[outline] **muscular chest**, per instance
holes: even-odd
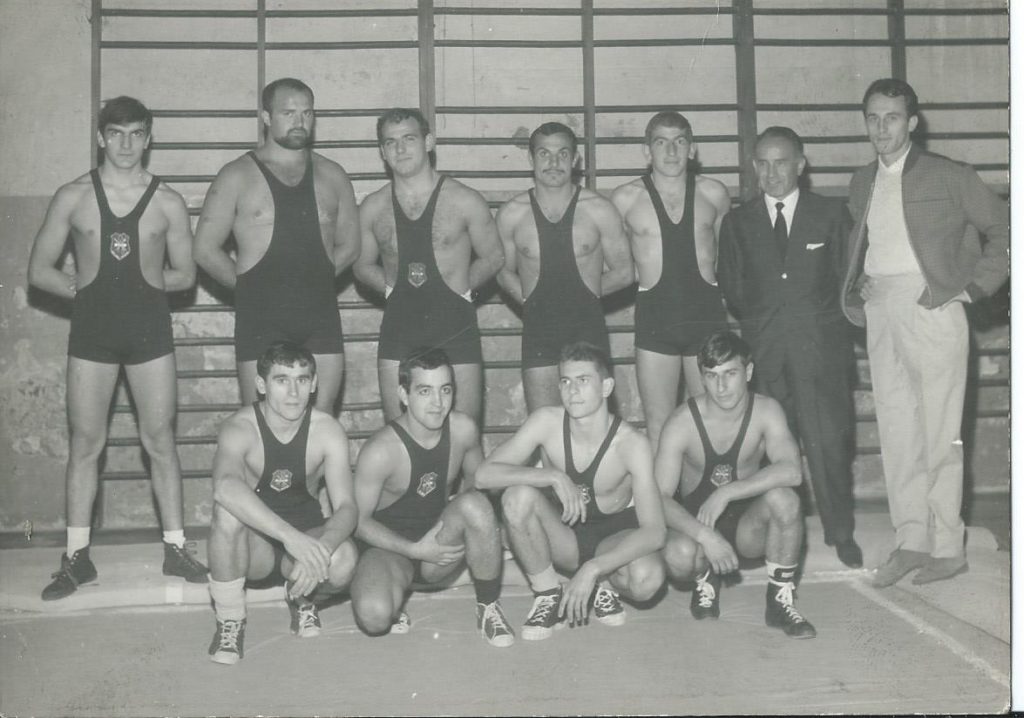
[[[288,473],[287,481],[297,480],[301,477],[293,477],[295,467],[287,461],[272,455],[268,457],[262,443],[254,448],[246,455],[246,466],[248,470],[248,483],[255,488],[266,470],[272,472],[272,483],[275,479],[279,482],[285,482],[283,471]],[[303,466],[305,471],[306,487],[314,496],[323,473],[323,455],[312,451],[307,447],[303,459]],[[276,478],[273,474],[278,471]]]
[[[445,257],[455,256],[467,251],[468,237],[465,219],[446,203],[442,194],[437,203],[429,225],[430,233],[429,239],[435,256],[441,263]],[[374,220],[373,229],[383,259],[390,263],[398,263],[401,243],[404,247],[406,242],[425,241],[419,234],[413,235],[418,231],[410,228],[403,230],[403,237],[399,237],[394,210],[390,206]],[[422,211],[417,216],[421,218]],[[426,227],[421,222],[420,227]]]
[[[124,252],[131,251],[131,247],[124,242],[102,237],[102,220],[99,208],[94,198],[74,211],[71,218],[72,232],[77,260],[97,258],[105,245],[117,250],[121,258],[125,258]],[[138,247],[141,263],[146,264],[156,261],[162,262],[164,253],[169,222],[164,213],[151,201],[138,221]],[[135,202],[122,202],[126,206],[111,207],[114,214],[123,217],[134,208]],[[107,229],[112,234],[125,234],[116,227],[112,226]]]
[[[515,228],[514,240],[519,256],[528,261],[539,262],[542,254],[542,242],[553,244],[566,241],[564,236],[553,228],[538,228],[532,213],[525,215]],[[576,213],[571,230],[571,239],[573,255],[581,266],[593,261],[600,261],[602,258],[599,229],[589,218]]]
[[[277,209],[273,194],[262,176],[254,177],[250,190],[239,197],[236,218],[236,227],[251,227],[263,225],[273,226],[277,215]],[[314,182],[314,196],[318,223],[323,227],[333,227],[337,220],[338,212],[338,199],[332,193],[319,188],[318,183]],[[298,192],[288,193],[286,201],[297,208],[303,205],[307,197]]]

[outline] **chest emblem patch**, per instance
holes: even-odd
[[[438,476],[436,472],[430,472],[420,477],[417,490],[417,494],[421,497],[425,497],[437,488],[437,480]]]
[[[710,481],[714,486],[719,487],[726,485],[732,481],[732,475],[733,467],[728,464],[720,464],[715,466]]]
[[[292,472],[287,469],[278,469],[273,472],[270,483],[270,487],[277,492],[281,492],[286,490],[292,486]]]
[[[408,281],[413,287],[420,288],[427,280],[427,271],[425,263],[413,262],[408,265]]]
[[[589,504],[591,501],[591,493],[589,487],[582,485],[577,485],[577,489],[580,494],[585,505]]]
[[[130,239],[128,233],[118,232],[110,234],[110,252],[118,261],[122,260],[130,254]]]

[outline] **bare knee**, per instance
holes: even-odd
[[[674,578],[680,580],[688,579],[704,568],[705,560],[699,546],[693,539],[677,531],[669,531],[662,553],[669,573]]]
[[[781,525],[788,526],[799,522],[802,517],[800,499],[794,490],[784,487],[778,487],[769,490],[763,495],[767,504],[773,521]]]
[[[246,527],[237,517],[218,503],[214,502],[210,526],[211,540],[215,537],[222,539],[238,537],[245,531]]]
[[[461,493],[452,503],[453,507],[457,510],[467,528],[479,531],[493,531],[497,529],[496,521],[492,505],[484,494],[475,490]]]
[[[538,490],[529,486],[513,486],[506,489],[502,496],[502,511],[506,522],[512,527],[522,526],[534,513],[536,502],[540,496]]]
[[[103,450],[107,439],[106,424],[95,426],[71,426],[69,441],[69,450],[70,458],[75,461],[96,461]]]
[[[390,597],[381,592],[368,595],[353,595],[352,600],[353,611],[357,622],[362,630],[370,635],[381,635],[389,631],[395,616],[395,607]]]
[[[629,564],[627,573],[628,579],[627,590],[630,597],[637,601],[648,601],[655,595],[665,581],[665,570],[661,561],[655,556],[647,556],[636,560]]]

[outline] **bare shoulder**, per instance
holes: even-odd
[[[229,449],[237,451],[243,451],[259,439],[259,431],[255,415],[255,409],[251,406],[247,406],[238,410],[224,421],[221,425],[218,437],[218,447],[222,449]]]
[[[446,180],[442,191],[442,195],[447,195],[447,199],[466,212],[490,211],[486,200],[479,192],[458,180],[446,175]]]
[[[404,446],[390,425],[386,425],[374,433],[362,446],[359,453],[358,466],[365,468],[371,468],[376,471],[387,471],[393,465],[395,457],[404,451]]]
[[[775,425],[787,426],[787,422],[784,411],[778,401],[771,397],[761,394],[755,393],[751,395],[754,405],[751,418],[751,423],[756,422],[766,429],[771,428]]]
[[[326,441],[342,441],[347,443],[348,439],[347,434],[339,421],[329,414],[318,409],[314,408],[311,413],[310,426],[310,433],[319,440]]]
[[[590,214],[599,217],[605,217],[610,214],[618,214],[618,211],[612,201],[595,191],[586,188],[582,188],[578,200],[578,206],[582,208]]]
[[[360,213],[372,216],[379,212],[390,204],[391,198],[391,183],[389,182],[381,187],[365,196],[360,205]]]
[[[647,193],[641,178],[636,178],[615,188],[610,196],[612,200],[618,207],[629,206],[634,202],[642,195]]]
[[[72,207],[89,195],[94,195],[92,182],[90,173],[86,173],[59,187],[55,193],[51,201],[51,205],[58,206]]]
[[[162,180],[158,186],[154,198],[161,208],[167,211],[178,211],[186,209],[186,204],[184,198],[180,193],[173,189]]]
[[[717,204],[724,199],[729,201],[729,195],[726,186],[718,180],[702,175],[697,175],[695,189],[711,201]]]
[[[312,155],[314,166],[314,171],[319,177],[323,177],[340,184],[345,184],[349,183],[349,178],[343,167],[338,163],[318,153],[313,152]]]
[[[671,412],[662,429],[662,443],[667,435],[672,437],[672,439],[685,439],[695,427],[695,423],[691,412],[688,403],[684,401]]]
[[[450,413],[449,424],[452,441],[457,443],[465,448],[468,448],[479,443],[480,432],[475,420],[467,414],[454,410]]]
[[[651,455],[651,448],[650,443],[646,435],[638,430],[631,424],[627,421],[623,420],[619,427],[616,437],[616,441],[620,448],[619,450],[627,455],[632,456],[639,454],[649,456]]]
[[[559,406],[546,406],[537,409],[529,415],[523,426],[525,427],[529,426],[541,431],[551,431],[555,429],[561,430],[564,413],[564,409]]]

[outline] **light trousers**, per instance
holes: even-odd
[[[872,292],[865,306],[867,326],[867,347],[889,507],[898,548],[928,553],[937,558],[961,556],[964,551],[964,524],[960,516],[963,493],[963,449],[961,431],[968,358],[968,327],[963,304],[954,301],[943,308],[929,310],[917,303],[926,286],[922,275],[914,274],[872,278]]]

